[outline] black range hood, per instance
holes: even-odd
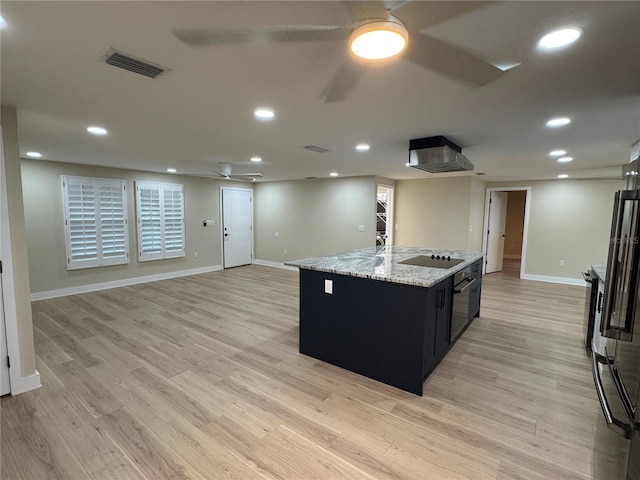
[[[432,173],[456,172],[461,171],[474,171],[474,165],[461,153],[462,148],[443,136],[432,136],[423,138],[410,140],[409,151],[409,162],[410,166]]]

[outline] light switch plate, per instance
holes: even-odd
[[[325,279],[325,287],[324,289],[326,294],[332,294],[333,292],[333,281],[331,280]]]
[[[359,232],[364,232],[365,230],[365,226],[364,224],[360,224],[359,227]]]

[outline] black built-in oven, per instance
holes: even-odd
[[[470,312],[470,304],[472,292],[479,283],[476,273],[473,269],[474,265],[470,265],[463,270],[454,275],[454,284],[451,328],[451,342],[457,339],[467,326],[470,320],[469,316]]]

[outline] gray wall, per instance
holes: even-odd
[[[396,181],[395,202],[395,222],[398,226],[395,235],[395,245],[481,251],[482,227],[484,211],[484,182],[478,178],[467,176],[458,176]]]
[[[22,159],[22,172],[26,230],[32,293],[44,292],[106,282],[125,280],[143,276],[166,274],[186,270],[221,266],[219,188],[223,183],[195,177],[150,173],[82,165]],[[128,195],[130,264],[70,271],[66,270],[66,261],[61,184],[61,175],[85,176],[103,178],[126,179]],[[137,232],[135,226],[134,180],[179,183],[184,185],[185,199],[185,233],[186,257],[173,259],[142,262],[137,261]],[[206,219],[216,220],[216,227],[203,227],[201,222]],[[238,185],[227,181],[226,185]]]
[[[580,279],[582,271],[592,264],[605,264],[607,259],[614,193],[625,186],[621,180],[550,180],[548,181],[488,183],[487,187],[532,186],[529,226],[526,255],[526,267],[525,274]],[[565,260],[565,266],[559,266],[559,260]]]
[[[259,260],[282,263],[288,261],[313,256],[328,255],[375,245],[376,178],[372,176],[260,183],[255,186],[254,206],[255,210],[255,258]],[[365,225],[365,232],[358,231],[359,225]]]

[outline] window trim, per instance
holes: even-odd
[[[185,207],[184,186],[180,184],[157,182],[135,181],[136,205],[136,219],[138,246],[138,261],[143,262],[186,257],[185,212]],[[145,189],[154,190],[158,192],[158,196],[160,248],[159,252],[147,253],[143,251],[144,244],[142,222],[143,216],[141,200],[140,188]],[[180,196],[179,213],[180,225],[179,229],[181,249],[175,250],[167,250],[167,232],[168,228],[167,224],[169,219],[166,211],[168,204],[166,195],[170,192],[179,192]]]
[[[128,207],[127,202],[126,180],[66,175],[61,175],[61,180],[63,203],[63,212],[66,258],[66,270],[75,270],[127,264],[129,263]],[[69,194],[69,185],[91,185],[94,189],[93,219],[96,237],[96,258],[73,260],[73,253],[71,223],[71,209]],[[107,205],[103,204],[100,190],[101,186],[121,189],[121,197],[123,225],[123,256],[105,256],[104,252],[105,242],[105,236],[102,231],[103,223],[102,209]]]

